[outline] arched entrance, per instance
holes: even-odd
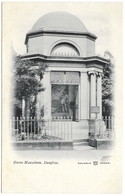
[[[78,97],[79,81],[79,73],[77,72],[51,72],[51,113],[52,117],[72,117],[73,119],[73,121],[78,121],[78,114],[79,104]]]

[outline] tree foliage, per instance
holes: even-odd
[[[47,66],[41,61],[39,60],[23,60],[21,57],[21,55],[17,55],[13,50],[12,58],[13,56],[13,82],[14,80],[13,89],[13,103],[17,109],[21,109],[22,105],[22,99],[27,99],[31,100],[40,92],[45,90],[41,81],[43,78],[44,73]],[[34,109],[34,99],[31,104],[33,109]]]
[[[102,115],[105,116],[113,115],[114,101],[114,89],[115,75],[114,70],[115,66],[114,59],[111,53],[107,51],[104,53],[104,57],[109,59],[109,64],[105,64],[104,68],[103,69],[103,75],[104,73],[102,80]]]

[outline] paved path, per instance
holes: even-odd
[[[78,147],[73,150],[38,150],[18,150],[14,152],[18,155],[19,155],[19,158],[31,160],[38,160],[38,159],[55,161],[64,160],[68,161],[73,160],[77,162],[78,161],[88,161],[99,160],[103,160],[108,158],[108,159],[113,156],[113,151],[109,150],[97,150],[91,147],[86,146],[80,147],[82,146]]]

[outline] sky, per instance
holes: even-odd
[[[71,13],[78,17],[82,21],[86,27],[88,31],[94,34],[98,37],[96,41],[96,54],[101,54],[99,55],[104,56],[104,52],[107,50],[111,52],[113,55],[117,55],[117,51],[116,47],[121,43],[122,20],[121,5],[120,3],[93,3],[78,2],[56,3],[53,2],[47,3],[40,2],[42,3],[14,2],[16,3],[10,3],[4,4],[5,16],[3,19],[3,22],[5,19],[5,34],[9,38],[9,42],[12,43],[14,50],[19,54],[24,54],[26,51],[26,47],[24,44],[26,34],[32,27],[37,20],[42,16],[47,13],[54,11],[63,11]]]

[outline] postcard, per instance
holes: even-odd
[[[123,37],[122,30],[123,26],[122,17],[122,3],[115,2],[24,2],[3,2],[2,5],[2,193],[42,193],[93,194],[118,194],[122,193],[123,138],[122,115],[122,90],[123,54],[122,49]]]

